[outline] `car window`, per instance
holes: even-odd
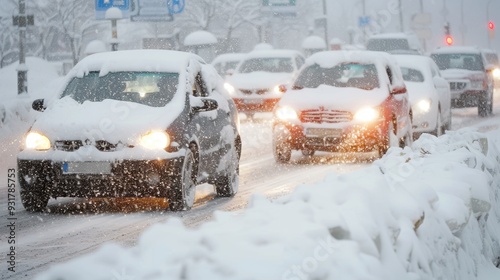
[[[443,54],[432,54],[431,56],[438,66],[440,70],[453,69],[462,69],[474,71],[484,71],[484,67],[481,56],[480,54],[468,53],[452,53],[448,54],[444,53]]]
[[[401,67],[401,69],[403,76],[403,80],[409,82],[416,82],[423,83],[424,81],[424,76],[420,70],[415,69],[403,67]]]
[[[300,69],[305,62],[305,61],[301,56],[297,56],[296,59],[297,70],[298,69]]]
[[[252,58],[244,61],[240,66],[238,70],[239,73],[250,73],[258,71],[270,72],[275,73],[289,73],[293,72],[292,58],[275,58],[269,57],[271,58]]]
[[[386,72],[388,76],[389,81],[392,86],[393,83],[393,76],[392,71],[388,65],[386,68]]]
[[[369,90],[379,87],[378,76],[376,68],[374,64],[345,63],[329,68],[322,68],[320,65],[316,64],[309,66],[302,71],[296,81],[294,87],[297,88],[316,88],[321,85],[327,85],[337,87],[351,87]]]
[[[162,107],[169,103],[177,90],[179,75],[178,73],[142,72],[119,72],[109,73],[103,76],[99,76],[99,72],[91,72],[83,77],[76,77],[72,79],[65,89],[61,97],[69,96],[81,104],[86,101],[95,102],[100,102],[107,99],[132,102],[138,103],[153,107]]]

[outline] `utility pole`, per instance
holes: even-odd
[[[403,17],[402,0],[399,0],[399,9],[400,25],[400,32],[404,32],[404,26]]]
[[[18,71],[18,94],[26,93],[28,92],[27,83],[27,68],[25,58],[26,32],[26,26],[34,24],[34,19],[33,15],[26,15],[26,9],[25,0],[19,0],[18,4],[19,14],[13,17],[13,24],[19,27],[19,64],[16,70]]]
[[[329,49],[328,30],[328,24],[327,9],[326,0],[323,0],[323,6],[324,24],[324,35],[326,46],[327,44],[327,49]]]
[[[424,13],[424,9],[423,0],[420,0],[420,12],[423,16]],[[425,52],[427,49],[427,45],[425,37],[424,39],[423,37],[422,42],[424,50]]]
[[[365,20],[366,16],[366,0],[362,0],[362,16]],[[366,30],[366,26],[363,26],[363,39],[365,44],[367,39],[366,36],[367,38]]]

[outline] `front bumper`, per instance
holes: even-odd
[[[18,159],[18,171],[20,186],[22,190],[42,192],[52,197],[165,197],[168,188],[172,181],[181,173],[183,157],[166,159],[150,160],[126,160],[109,162],[110,169],[99,174],[90,174],[82,172],[68,172],[67,163],[58,161]],[[97,162],[102,166],[104,162]]]
[[[239,112],[245,113],[268,112],[272,112],[276,104],[281,98],[233,98],[234,101]]]
[[[382,121],[366,124],[349,124],[345,123],[334,125],[323,126],[304,124],[291,124],[279,121],[274,123],[273,132],[275,141],[279,141],[279,139],[285,139],[290,143],[293,150],[302,150],[306,149],[310,150],[336,152],[338,151],[347,152],[365,152],[375,150],[381,142],[384,134],[383,123]]]

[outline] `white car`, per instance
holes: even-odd
[[[226,88],[230,93],[237,106],[239,112],[242,112],[251,118],[255,112],[271,112],[276,104],[280,99],[283,93],[279,89],[280,85],[289,85],[297,75],[298,71],[305,61],[303,55],[296,51],[290,50],[265,50],[263,51],[254,51],[246,55],[245,59],[240,63],[234,74],[226,79]]]
[[[424,133],[431,133],[437,136],[443,134],[445,130],[451,129],[452,116],[451,115],[451,97],[449,84],[441,75],[439,69],[433,60],[429,57],[416,55],[394,55],[396,58],[401,69],[405,83],[407,87],[413,114],[413,132],[417,135]]]
[[[238,65],[243,59],[245,55],[244,53],[225,53],[227,54],[222,54],[216,57],[211,63],[217,71],[222,77],[229,76],[233,74]]]

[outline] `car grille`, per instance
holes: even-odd
[[[255,94],[260,95],[266,94],[269,90],[267,89],[248,90],[246,89],[240,89],[240,92],[247,95]]]
[[[300,117],[301,122],[306,123],[336,123],[347,122],[352,121],[353,117],[351,112],[335,110],[306,110],[301,112]]]
[[[464,82],[450,82],[450,89],[453,90],[460,90],[465,89],[465,88],[467,84]]]
[[[78,150],[79,148],[83,146],[83,142],[80,140],[61,140],[55,142],[55,148],[62,151],[71,152]],[[95,145],[94,146],[100,151],[107,152],[116,151],[117,147],[117,144],[113,144],[103,140],[97,140],[99,141],[95,141]]]

